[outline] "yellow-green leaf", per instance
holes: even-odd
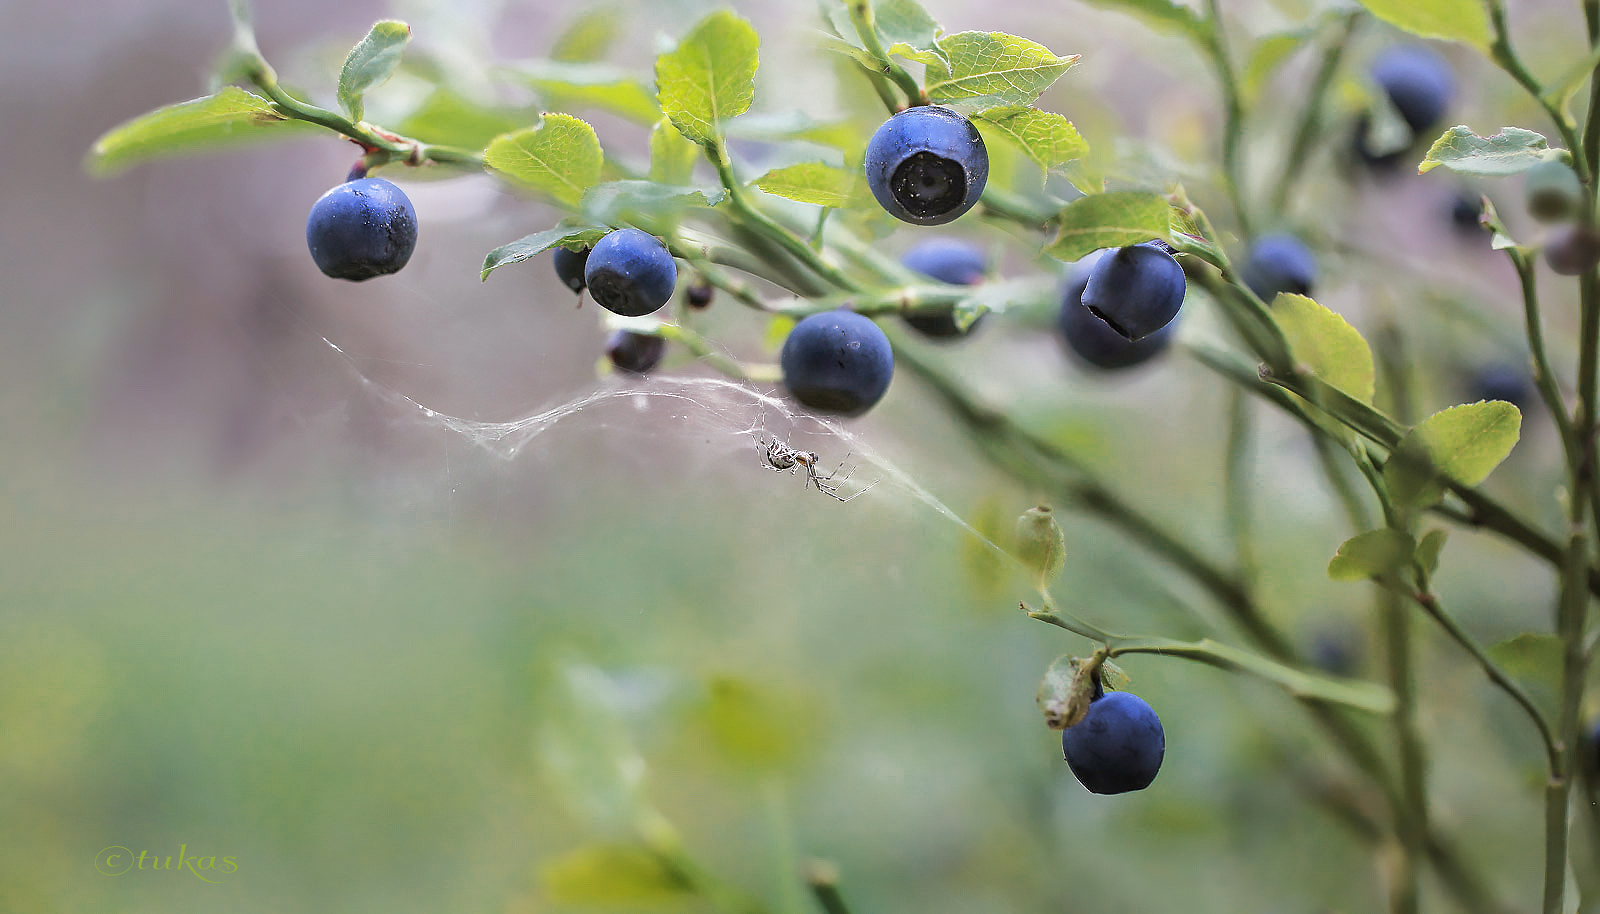
[[[1360,333],[1341,316],[1307,297],[1283,292],[1272,302],[1272,313],[1287,339],[1294,359],[1332,386],[1360,402],[1371,404],[1374,395],[1375,377],[1373,357],[1369,346]]]
[[[602,59],[618,35],[619,27],[622,20],[620,11],[608,3],[600,3],[582,11],[557,38],[549,55],[551,60],[566,63],[589,63]]]
[[[1168,0],[1087,0],[1091,5],[1111,9],[1115,9],[1138,16],[1153,27],[1166,31],[1185,35],[1198,39],[1205,39],[1209,34],[1209,25],[1193,9]]]
[[[818,162],[808,162],[771,170],[753,183],[764,192],[800,202],[842,209],[870,198],[864,178],[857,170],[845,169]]]
[[[1339,581],[1355,581],[1402,572],[1411,562],[1417,547],[1415,540],[1406,532],[1386,527],[1361,533],[1342,543],[1328,567],[1328,574],[1331,579]]]
[[[1436,572],[1439,559],[1448,538],[1448,531],[1441,528],[1436,528],[1425,534],[1418,544],[1416,551],[1416,560],[1426,574],[1430,576]]]
[[[650,162],[649,179],[654,182],[671,185],[686,185],[691,182],[694,168],[702,153],[701,148],[686,138],[667,120],[663,119],[653,127],[650,138]]]
[[[657,93],[662,111],[686,137],[703,145],[710,145],[721,137],[725,122],[748,110],[753,100],[755,74],[758,62],[759,39],[753,25],[730,11],[717,11],[704,18],[673,51],[658,56],[656,63]]]
[[[1432,504],[1442,497],[1447,479],[1466,486],[1478,485],[1510,452],[1520,437],[1520,412],[1514,405],[1501,401],[1485,401],[1452,407],[1431,416],[1411,430],[1397,446],[1384,468],[1384,478],[1392,498],[1401,505],[1422,508]]]
[[[539,192],[569,207],[575,207],[587,189],[599,181],[604,157],[597,137],[588,123],[566,114],[547,114],[538,125],[498,137],[489,146],[485,154],[486,165],[519,185]]]
[[[1063,208],[1054,219],[1059,230],[1045,253],[1061,261],[1075,261],[1097,249],[1123,246],[1165,237],[1170,229],[1169,202],[1160,194],[1137,192],[1110,192],[1082,197]]]
[[[518,78],[537,92],[548,109],[571,110],[598,110],[613,114],[639,124],[652,124],[662,116],[653,91],[643,80],[613,66],[599,63],[568,63],[544,61],[520,63],[513,72]]]
[[[1487,53],[1492,39],[1491,26],[1484,3],[1480,0],[1359,0],[1376,17],[1412,34],[1422,37],[1455,41],[1467,44]]]
[[[483,149],[497,136],[514,130],[529,119],[509,109],[486,106],[465,97],[450,89],[441,87],[429,94],[418,107],[398,125],[397,132],[431,143],[470,149]]]
[[[959,104],[981,109],[1005,106],[1026,106],[1033,102],[1078,60],[1077,56],[1059,57],[1040,44],[1006,33],[967,31],[941,37],[936,45],[944,58],[928,58],[925,89],[931,101],[943,104]]]
[[[145,160],[197,153],[225,144],[290,135],[298,131],[316,129],[306,122],[287,119],[267,100],[235,87],[228,87],[213,95],[157,109],[118,126],[99,138],[92,147],[86,165],[96,174],[105,175]]]
[[[1477,176],[1498,177],[1524,172],[1543,161],[1558,157],[1559,151],[1549,149],[1546,138],[1537,132],[1515,127],[1506,127],[1491,137],[1479,137],[1467,126],[1456,126],[1444,132],[1432,145],[1418,169],[1419,173],[1425,173],[1441,165],[1459,173]]]
[[[411,39],[411,31],[406,23],[395,20],[382,20],[375,23],[367,35],[350,51],[342,68],[337,90],[338,101],[353,121],[361,122],[364,112],[363,97],[365,93],[387,81],[399,66],[404,49]]]
[[[1044,111],[1028,106],[1008,106],[982,111],[974,120],[982,133],[1005,138],[1047,172],[1088,154],[1088,145],[1071,122],[1058,113]]]
[[[548,900],[556,905],[631,905],[674,902],[682,899],[693,890],[683,876],[646,848],[632,845],[590,844],[545,862],[539,868],[541,885]]]

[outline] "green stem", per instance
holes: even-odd
[[[1490,50],[1491,59],[1530,94],[1556,126],[1573,157],[1572,166],[1582,182],[1589,186],[1593,171],[1584,152],[1584,145],[1577,134],[1571,117],[1547,98],[1542,85],[1528,70],[1512,45],[1502,0],[1490,0],[1486,3],[1494,34]]]
[[[1349,42],[1361,19],[1360,11],[1351,11],[1343,17],[1341,27],[1334,35],[1324,52],[1301,111],[1290,148],[1271,198],[1271,211],[1280,215],[1286,211],[1291,191],[1312,155],[1312,145],[1320,133],[1326,96]]]
[[[1389,686],[1397,698],[1396,712],[1392,721],[1399,752],[1403,807],[1398,811],[1397,830],[1404,853],[1404,865],[1394,887],[1390,906],[1398,914],[1414,914],[1418,909],[1417,867],[1423,854],[1424,836],[1428,827],[1425,754],[1417,722],[1417,693],[1410,622],[1400,602],[1393,593],[1386,592],[1379,603],[1379,613],[1384,636]]]
[[[867,53],[878,61],[884,75],[893,81],[905,95],[908,105],[924,105],[930,103],[926,93],[911,75],[887,53],[882,44],[876,26],[874,9],[870,0],[851,0],[849,7],[850,18]]]
[[[825,914],[851,914],[851,910],[838,889],[838,871],[833,865],[818,861],[812,863],[807,872],[807,883],[817,904]]]
[[[1245,204],[1240,146],[1243,134],[1244,109],[1235,71],[1228,49],[1225,31],[1218,0],[1206,0],[1206,30],[1202,47],[1215,69],[1221,90],[1224,109],[1224,128],[1222,153],[1225,183],[1241,233],[1246,239],[1253,235],[1250,216]]]
[[[748,198],[746,189],[733,172],[732,165],[724,143],[719,140],[706,151],[728,195],[727,202],[736,218],[748,229],[758,233],[779,246],[788,254],[826,281],[843,290],[854,291],[860,287],[802,239],[774,221],[754,206]]]
[[[1245,393],[1234,387],[1229,392],[1228,414],[1229,418],[1225,458],[1226,511],[1234,542],[1239,579],[1247,583],[1255,578],[1257,567],[1252,528],[1252,494],[1255,489],[1251,475],[1252,419]]]

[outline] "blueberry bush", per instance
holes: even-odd
[[[394,180],[482,171],[564,216],[486,252],[480,278],[504,283],[521,268],[551,270],[607,324],[606,357],[639,385],[691,364],[755,387],[776,380],[798,406],[832,417],[862,417],[913,379],[971,438],[993,473],[1059,503],[1067,524],[1091,517],[1139,547],[1139,556],[1183,575],[1208,608],[1168,632],[1125,633],[1112,610],[1080,603],[1064,570],[1063,521],[1044,505],[1024,512],[1014,530],[972,519],[1007,554],[994,599],[1066,642],[1037,689],[1043,727],[1059,730],[1067,768],[1096,795],[1161,789],[1158,773],[1187,763],[1118,663],[1139,663],[1140,678],[1181,679],[1206,664],[1289,696],[1328,756],[1309,764],[1301,787],[1366,849],[1384,878],[1371,895],[1392,911],[1600,911],[1600,799],[1593,673],[1600,585],[1600,214],[1600,3],[1583,3],[1588,48],[1569,61],[1530,60],[1518,51],[1503,0],[1369,0],[1302,14],[1293,27],[1263,32],[1211,1],[1095,0],[1139,18],[1161,40],[1183,43],[1210,69],[1222,112],[1202,168],[1138,151],[1112,135],[1083,136],[1067,116],[1037,104],[1097,43],[1073,31],[1062,49],[998,31],[947,31],[915,0],[819,0],[819,44],[878,113],[818,120],[770,99],[753,114],[763,39],[736,10],[714,11],[664,42],[648,77],[601,65],[602,46],[523,67],[517,78],[535,97],[518,105],[470,100],[441,81],[406,120],[384,126],[365,120],[365,98],[407,65],[408,25],[381,20],[349,52],[326,107],[284,84],[258,47],[243,3],[212,94],[141,115],[104,135],[90,152],[90,169],[107,174],[146,160],[314,131],[360,149],[348,178],[311,205],[305,236],[316,267],[333,279],[388,281],[431,236]],[[959,369],[971,327],[986,318],[1018,346],[1048,336],[1087,369],[1072,383],[1113,385],[1164,359],[1190,359],[1229,400],[1225,428],[1173,462],[1220,453],[1223,515],[1202,538],[1172,529],[1141,499],[1142,481],[1099,468]],[[1319,185],[1431,181],[1452,198],[1419,233],[1476,225],[1475,244],[1518,278],[1521,339],[1495,339],[1527,359],[1485,358],[1466,372],[1483,399],[1430,411],[1394,319],[1350,320],[1312,296],[1336,293],[1371,248],[1342,232]],[[1303,645],[1286,630],[1259,575],[1250,464],[1255,430],[1269,415],[1298,437],[1348,529],[1327,547],[1326,577],[1370,588],[1373,628],[1364,665]],[[1537,776],[1498,789],[1541,810],[1541,872],[1505,875],[1472,854],[1430,780],[1430,755],[1453,752],[1449,730],[1422,719],[1421,639],[1447,640],[1454,673],[1487,678],[1513,712],[1496,718],[1538,762]],[[551,896],[581,902],[688,896],[729,913],[786,909],[734,886],[655,807],[635,796],[625,835],[582,846],[543,869]],[[1456,530],[1490,537],[1538,568],[1550,600],[1548,624],[1490,645],[1451,611],[1441,561]],[[1449,126],[1467,61],[1519,93],[1531,127]],[[1558,455],[1540,499],[1512,497],[1488,481],[1532,425],[1530,409]],[[738,308],[766,333],[767,351],[740,358],[702,331],[714,291],[719,321]],[[817,456],[772,439],[762,458],[846,502]],[[848,874],[821,862],[800,875],[823,911],[848,911]],[[1489,186],[1538,220],[1530,229],[1434,170]],[[769,724],[732,685],[712,697],[731,706],[732,735]],[[1571,340],[1548,334],[1556,307],[1578,315]],[[1263,109],[1286,120],[1269,143],[1254,140]],[[1506,884],[1541,886],[1539,898],[1507,896]],[[1272,89],[1292,84],[1293,104],[1274,106]],[[412,81],[443,77],[419,66]]]

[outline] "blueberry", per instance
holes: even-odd
[[[987,269],[987,259],[981,250],[968,242],[945,238],[931,238],[916,244],[902,256],[901,263],[907,268],[941,282],[957,285],[973,285],[981,282]],[[964,331],[957,328],[953,308],[938,312],[906,315],[906,322],[924,335],[935,338],[950,338],[962,336],[976,327],[977,320]]]
[[[307,219],[306,238],[313,260],[323,273],[334,278],[359,281],[397,272],[408,262],[415,248],[417,237],[417,220],[412,203],[398,186],[382,178],[361,178],[337,186],[324,193],[314,204]]]
[[[782,347],[780,362],[786,388],[800,403],[819,411],[854,416],[871,408],[886,392],[893,374],[893,357],[889,340],[871,319],[851,311],[836,310],[810,315],[802,320],[791,330]]]
[[[1533,400],[1534,392],[1532,380],[1527,369],[1506,363],[1495,363],[1484,366],[1477,371],[1472,379],[1470,397],[1474,400],[1498,400],[1511,403],[1523,409]]]
[[[1316,261],[1310,250],[1295,236],[1288,234],[1272,234],[1259,237],[1251,246],[1247,259],[1240,272],[1245,283],[1259,298],[1269,303],[1281,292],[1310,296],[1316,275]]]
[[[1092,701],[1085,718],[1062,733],[1063,750],[1072,772],[1085,787],[1096,794],[1116,794],[1144,789],[1154,781],[1162,762],[1165,749],[1164,731],[1157,715],[1145,701],[1128,692],[1109,692]]]
[[[1136,342],[1130,342],[1082,305],[1082,297],[1092,266],[1109,251],[1102,250],[1093,253],[1081,260],[1069,273],[1063,287],[1061,307],[1058,318],[1059,330],[1071,353],[1088,366],[1109,371],[1132,367],[1147,361],[1167,348],[1176,330],[1175,322]]]
[[[972,208],[978,201],[987,180],[989,165],[986,147],[977,130],[967,118],[949,108],[928,105],[909,108],[892,116],[876,130],[865,151],[865,172],[871,192],[888,213],[905,222],[920,225],[937,225],[951,222]]]
[[[689,286],[686,292],[686,301],[689,306],[696,309],[703,309],[709,307],[714,297],[714,287],[706,282],[702,281]]]
[[[1438,123],[1454,95],[1455,85],[1454,75],[1448,62],[1429,48],[1418,45],[1398,45],[1385,50],[1373,60],[1370,70],[1371,77],[1385,93],[1396,110],[1410,127],[1414,135],[1420,136]]]
[[[582,293],[586,287],[585,274],[586,265],[589,257],[589,250],[575,251],[559,245],[553,250],[552,259],[556,274],[563,283],[576,294]]]
[[[655,237],[637,229],[626,228],[611,232],[598,241],[589,253],[584,275],[590,296],[605,309],[624,316],[642,316],[658,310],[671,298],[676,282],[676,263],[666,247]]]
[[[1353,676],[1358,670],[1361,651],[1355,635],[1347,630],[1329,628],[1318,632],[1312,639],[1309,655],[1312,664],[1322,671],[1339,676]]]
[[[645,374],[652,370],[660,361],[665,351],[665,340],[658,336],[617,330],[608,338],[606,346],[607,357],[618,370],[635,374]]]
[[[1544,223],[1558,223],[1571,219],[1580,208],[1584,191],[1583,185],[1571,167],[1559,161],[1549,160],[1538,163],[1526,173],[1524,187],[1527,210],[1534,219]]]
[[[1485,232],[1481,219],[1483,211],[1483,200],[1479,194],[1463,190],[1454,196],[1450,205],[1450,217],[1453,225],[1464,235],[1480,236]]]
[[[1600,262],[1600,236],[1592,229],[1583,225],[1568,225],[1554,231],[1547,241],[1544,250],[1545,260],[1552,270],[1560,275],[1577,276],[1587,272]]]
[[[1082,297],[1082,304],[1119,334],[1130,341],[1141,340],[1170,323],[1181,307],[1185,292],[1185,278],[1181,266],[1165,250],[1147,243],[1120,248],[1098,259],[1090,271]]]

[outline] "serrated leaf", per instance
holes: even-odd
[[[1392,498],[1401,505],[1422,508],[1434,504],[1443,494],[1446,480],[1469,486],[1478,485],[1509,454],[1519,438],[1521,414],[1514,405],[1500,401],[1487,401],[1451,407],[1427,418],[1404,437],[1385,465],[1383,475]]]
[[[1408,567],[1418,547],[1413,537],[1403,531],[1386,527],[1364,532],[1349,539],[1339,546],[1337,553],[1328,566],[1328,576],[1335,581],[1354,581],[1400,573]]]
[[[566,114],[547,114],[538,125],[498,137],[491,142],[485,153],[485,164],[515,183],[544,194],[569,207],[575,206],[589,188],[599,181],[603,160],[603,154],[596,134],[588,123]]]
[[[1307,297],[1283,292],[1272,303],[1273,316],[1285,335],[1294,359],[1332,386],[1359,401],[1370,404],[1374,396],[1375,376],[1373,357],[1369,346],[1360,333],[1341,316]]]
[[[762,191],[799,202],[837,208],[845,208],[871,198],[864,179],[858,170],[840,168],[817,162],[807,162],[772,170],[753,182]]]
[[[1540,162],[1559,157],[1559,151],[1550,149],[1544,136],[1533,131],[1515,127],[1503,127],[1499,133],[1489,137],[1479,137],[1467,126],[1456,126],[1446,131],[1433,143],[1418,170],[1420,175],[1442,165],[1458,173],[1477,176],[1498,177],[1524,172]]]
[[[936,44],[944,59],[932,58],[926,61],[925,89],[931,101],[942,104],[957,104],[978,109],[1030,105],[1078,60],[1078,56],[1059,57],[1040,44],[1007,33],[967,31],[941,37]]]
[[[406,23],[395,20],[382,20],[375,23],[367,35],[349,52],[341,72],[337,90],[338,101],[352,121],[361,122],[364,112],[363,97],[365,93],[387,81],[399,66],[404,49],[411,39],[411,31]]]
[[[564,224],[555,228],[536,233],[496,248],[487,255],[481,271],[481,279],[486,279],[491,272],[501,267],[523,262],[560,245],[573,244],[591,245],[610,231],[609,227],[602,225],[578,224]]]
[[[692,179],[694,168],[702,154],[702,149],[682,135],[668,120],[663,119],[653,127],[650,138],[650,164],[649,177],[651,181],[668,185],[688,185]]]
[[[723,187],[697,187],[660,184],[652,181],[625,180],[602,183],[591,188],[582,199],[579,209],[587,218],[600,223],[610,224],[668,217],[687,209],[713,206],[725,199],[726,191]]]
[[[1418,564],[1426,575],[1431,576],[1436,572],[1440,556],[1448,538],[1448,531],[1441,528],[1435,528],[1424,535],[1417,547],[1415,555]]]
[[[642,80],[618,68],[603,63],[568,63],[544,61],[531,61],[518,64],[512,71],[517,78],[539,93],[547,108],[574,110],[601,110],[640,124],[651,124],[660,119],[661,113],[652,88]]]
[[[1100,248],[1119,247],[1165,237],[1170,227],[1169,203],[1163,195],[1143,192],[1109,192],[1082,197],[1063,208],[1056,216],[1057,234],[1045,252],[1054,258],[1066,262],[1075,261]]]
[[[595,5],[579,14],[557,38],[549,55],[551,60],[564,63],[590,63],[602,59],[617,37],[621,19],[619,11],[608,3]]]
[[[481,105],[441,86],[429,94],[420,105],[397,126],[397,132],[429,143],[453,146],[468,149],[484,149],[496,136],[513,131],[528,119],[509,110]]]
[[[1168,0],[1085,0],[1091,5],[1103,8],[1114,9],[1136,15],[1153,26],[1161,30],[1203,39],[1209,35],[1209,26],[1194,10]]]
[[[319,129],[305,122],[286,118],[267,100],[235,87],[226,87],[216,94],[157,109],[122,124],[100,137],[91,149],[86,165],[94,174],[105,175],[145,160],[197,153],[216,146],[243,141],[293,135],[298,132]]]
[[[755,74],[758,63],[759,38],[753,26],[746,20],[729,11],[717,11],[704,18],[673,51],[658,56],[656,63],[657,92],[662,111],[686,137],[704,146],[720,140],[726,122],[748,110],[753,99]]]
[[[1360,0],[1361,4],[1379,19],[1417,36],[1465,43],[1487,54],[1492,40],[1492,30],[1486,10],[1481,0]]]
[[[539,868],[540,881],[546,898],[553,904],[586,906],[609,905],[637,905],[680,901],[694,890],[680,873],[646,848],[632,845],[590,844],[544,862]]]
[[[1088,152],[1088,146],[1072,123],[1060,114],[1025,106],[1007,106],[983,111],[973,119],[982,133],[1003,137],[1015,145],[1046,172],[1056,169],[1070,161],[1084,157]]]

